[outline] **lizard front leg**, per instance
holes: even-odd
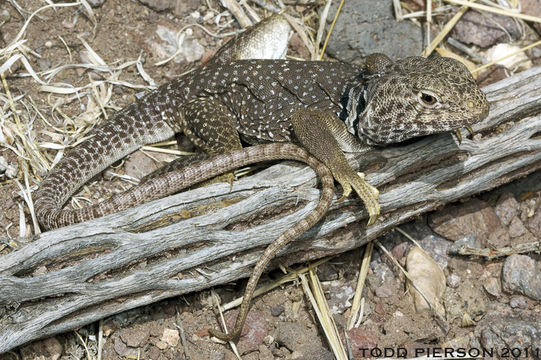
[[[184,132],[188,138],[198,149],[202,150],[206,154],[196,154],[179,158],[165,165],[141,179],[141,184],[152,178],[155,178],[167,173],[180,170],[189,165],[209,158],[209,155],[227,153],[236,150],[242,149],[242,146],[239,135],[236,129],[236,118],[224,105],[217,101],[210,99],[198,99],[182,106],[184,122]],[[207,181],[199,186],[204,186],[216,181],[216,179],[225,180],[232,185],[234,174],[231,172]]]
[[[343,193],[339,201],[343,200],[350,195],[353,187],[364,203],[369,213],[368,225],[373,224],[380,212],[380,206],[378,201],[379,191],[364,180],[364,176],[357,174],[350,166],[342,150],[362,152],[368,150],[369,146],[362,144],[351,134],[347,130],[344,123],[335,117],[331,112],[318,110],[301,109],[293,114],[292,121],[294,134],[298,141],[313,155],[329,167],[336,181],[340,183],[343,189]]]

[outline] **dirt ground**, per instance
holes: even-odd
[[[406,349],[409,358],[437,348],[467,349],[496,348],[500,350],[512,347],[521,349],[520,358],[541,358],[541,306],[539,302],[541,265],[539,255],[529,254],[517,262],[525,266],[531,259],[533,267],[525,268],[521,274],[534,293],[515,286],[505,277],[510,257],[490,261],[477,257],[448,256],[448,248],[470,230],[486,245],[494,228],[479,232],[489,216],[504,238],[521,243],[541,241],[541,174],[535,174],[482,196],[453,205],[404,225],[402,229],[420,241],[444,270],[447,289],[441,298],[447,312],[446,330],[428,313],[417,313],[406,289],[404,276],[387,256],[375,249],[365,289],[365,313],[360,327],[347,332],[353,358],[398,355],[389,353],[370,353],[370,349]],[[133,64],[121,69],[122,64],[141,58],[144,69],[157,85],[167,82],[208,58],[230,37],[212,37],[195,25],[184,43],[187,47],[179,59],[160,66],[154,65],[171,54],[176,32],[187,25],[197,23],[213,32],[228,33],[238,30],[238,23],[214,1],[185,1],[172,10],[158,11],[138,1],[106,0],[102,6],[93,8],[96,23],[77,6],[45,10],[31,20],[24,35],[31,65],[35,71],[46,71],[67,64],[98,62],[84,42],[113,70],[102,71],[68,67],[57,73],[50,82],[82,87],[94,80],[118,80],[132,85],[106,85],[78,94],[56,94],[40,90],[38,82],[30,77],[7,77],[12,97],[24,96],[23,106],[37,109],[32,118],[26,119],[27,138],[47,147],[48,161],[32,159],[36,166],[28,170],[30,182],[44,176],[58,149],[50,144],[73,145],[73,135],[85,134],[104,111],[109,115],[135,100],[149,84]],[[236,359],[230,347],[210,340],[207,330],[218,326],[209,291],[171,299],[116,315],[72,332],[29,344],[3,355],[0,359],[98,359],[98,336],[105,340],[99,356],[104,359]],[[243,359],[334,359],[313,309],[298,283],[290,283],[267,293],[254,300],[244,335],[236,346]],[[357,281],[363,250],[358,249],[337,257],[319,267],[318,271],[338,328],[342,334]],[[4,178],[0,184],[0,227],[4,236],[32,235],[34,229],[20,194],[20,189],[15,181]],[[18,34],[29,15],[47,2],[20,0],[20,14],[11,3],[1,2],[0,49],[8,45]],[[112,178],[109,173],[83,190],[80,196],[95,201],[128,186],[122,179]],[[113,169],[115,173],[137,177],[156,168],[159,164],[136,152],[124,165]],[[396,231],[379,240],[403,266],[411,243]],[[246,281],[215,289],[223,303],[242,295]],[[0,155],[20,170],[25,166],[12,147],[0,147]],[[315,18],[316,11],[312,5],[288,6],[288,13]],[[289,52],[304,59],[309,54],[295,35]],[[273,270],[261,282],[268,282],[281,276],[281,271]],[[23,65],[17,63],[11,70],[15,74]],[[169,2],[151,2],[155,8]],[[168,159],[170,155],[157,155],[158,160]],[[97,99],[106,100],[102,110]],[[0,245],[0,251],[8,252],[8,247]],[[511,340],[519,332],[522,337]]]

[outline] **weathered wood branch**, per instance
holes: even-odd
[[[10,254],[0,257],[0,354],[31,340],[76,328],[109,315],[169,297],[203,289],[248,276],[263,247],[312,209],[319,196],[313,171],[293,163],[282,163],[236,182],[231,192],[228,184],[217,184],[162,199],[137,208],[92,221],[44,233]],[[356,197],[332,206],[326,218],[284,251],[277,261],[288,263],[303,261],[346,251],[366,243],[399,223],[449,202],[496,187],[541,168],[541,66],[503,80],[484,89],[491,103],[491,115],[474,129],[483,134],[482,139],[464,140],[460,146],[451,134],[429,137],[409,144],[374,151],[359,158],[352,155],[350,160],[368,173],[367,179],[380,187],[382,215],[375,225],[365,229],[366,213]]]

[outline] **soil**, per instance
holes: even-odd
[[[434,218],[443,217],[448,209],[404,225],[403,229],[426,245],[444,271],[448,286],[441,299],[447,310],[446,326],[442,326],[428,313],[417,313],[406,290],[404,276],[390,259],[378,251],[374,255],[365,291],[365,314],[360,327],[348,332],[354,359],[366,356],[379,357],[377,353],[366,353],[366,349],[406,349],[411,356],[440,347],[475,349],[485,345],[484,319],[499,313],[514,319],[520,317],[522,326],[530,326],[527,319],[539,323],[540,302],[513,289],[502,289],[501,280],[505,259],[487,261],[481,258],[449,256],[443,250],[452,244],[449,233],[435,232]],[[45,10],[32,20],[25,32],[26,47],[38,55],[28,55],[31,66],[37,71],[52,69],[62,65],[85,62],[88,57],[83,40],[108,64],[122,64],[142,57],[144,69],[157,85],[166,82],[203,60],[173,62],[160,66],[154,64],[162,59],[164,43],[156,33],[160,26],[176,31],[187,25],[199,22],[213,32],[219,31],[215,22],[217,13],[204,4],[189,2],[173,11],[157,11],[137,1],[106,0],[101,7],[93,8],[96,24],[76,6]],[[99,330],[103,331],[104,346],[101,352],[101,359],[235,359],[231,347],[209,339],[208,329],[218,327],[209,290],[127,311],[76,331],[26,345],[8,354],[0,355],[0,359],[69,359],[97,358]],[[243,359],[332,359],[333,356],[313,308],[297,282],[273,290],[255,299],[246,326],[247,330],[237,346]],[[37,144],[50,143],[73,144],[73,139],[52,127],[83,133],[96,121],[87,122],[78,116],[89,109],[88,98],[53,94],[41,91],[35,79],[9,76],[8,83],[13,98],[23,96],[25,105],[32,104],[44,117],[22,118]],[[500,222],[502,230],[526,242],[540,240],[539,220],[541,192],[530,183],[541,183],[538,173],[475,199],[490,207],[513,212],[512,220]],[[362,250],[358,249],[344,254],[321,266],[318,270],[338,327],[342,335],[359,272]],[[34,233],[28,210],[22,223],[19,205],[24,205],[17,182],[3,178],[0,187],[0,224],[3,234],[12,237]],[[41,0],[18,1],[24,16],[7,3],[0,4],[0,11],[7,10],[11,18],[0,29],[0,49],[10,43],[19,32],[30,13],[45,5]],[[90,79],[99,80],[111,74],[77,68],[60,71],[51,82],[85,86]],[[128,186],[125,182],[105,176],[84,189],[80,195],[95,201]],[[105,109],[108,115],[132,102],[144,90],[115,85]],[[397,233],[393,232],[379,240],[403,265],[410,243]],[[203,61],[229,37],[215,39],[194,25],[191,39],[197,40],[204,50]],[[245,280],[215,289],[223,303],[243,295]],[[141,86],[148,85],[133,65],[117,71],[119,80]],[[33,159],[36,166],[29,171],[30,185],[46,173],[46,166]],[[23,167],[23,161],[9,148],[1,148],[0,154],[10,163]],[[315,11],[310,6],[298,5],[287,8],[293,14],[314,15]],[[118,167],[113,172],[140,176],[144,170],[134,170],[130,167]],[[528,343],[523,339],[519,345],[539,350],[539,334]],[[294,38],[294,55],[307,57],[298,38]],[[262,283],[280,277],[281,273],[275,269],[266,275]],[[220,32],[225,33],[238,30],[237,22],[233,21]],[[148,157],[139,152],[130,157],[141,161],[149,162]],[[221,25],[233,20],[229,14],[218,18]],[[57,151],[43,151],[51,162]],[[493,324],[506,319],[501,316],[491,320]],[[502,206],[502,198],[515,200]],[[539,268],[539,256],[531,255]],[[210,2],[215,9],[222,9],[214,2]],[[516,230],[519,220],[524,229]],[[17,64],[12,70],[12,75],[18,71]],[[10,251],[5,245],[0,251]],[[464,321],[466,314],[472,322]]]

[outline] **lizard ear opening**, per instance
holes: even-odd
[[[420,91],[418,94],[421,103],[425,106],[431,108],[435,107],[439,102],[438,98],[433,94],[425,91]]]

